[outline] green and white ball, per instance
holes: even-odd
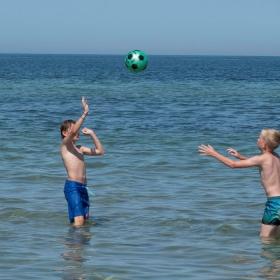
[[[134,51],[130,51],[125,58],[125,64],[128,69],[133,72],[139,72],[145,70],[148,64],[148,60],[147,56],[143,51],[139,50],[132,50]]]

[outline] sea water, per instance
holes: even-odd
[[[210,144],[224,155],[229,146],[248,156],[259,153],[256,142],[262,128],[280,128],[280,57],[166,56],[149,56],[149,67],[144,72],[136,74],[126,71],[123,56],[68,55],[0,55],[0,127],[1,131],[0,230],[0,279],[154,279],[214,279],[278,279],[280,271],[280,242],[263,243],[259,237],[259,227],[266,199],[261,186],[257,169],[232,170],[211,158],[199,155],[197,148],[199,144]],[[77,119],[82,113],[80,99],[86,95],[90,105],[90,112],[83,126],[95,129],[106,151],[105,157],[86,157],[88,183],[91,205],[91,220],[84,228],[75,229],[69,225],[63,189],[66,173],[59,155],[60,137],[60,124],[65,119]],[[81,136],[80,144],[91,146],[92,142],[89,137]]]

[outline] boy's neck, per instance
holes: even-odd
[[[273,150],[269,149],[271,148],[266,147],[262,149],[261,148],[261,152],[264,154],[265,153],[269,153],[273,154]]]

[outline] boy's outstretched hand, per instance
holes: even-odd
[[[240,153],[236,150],[232,148],[228,148],[227,151],[229,154],[237,158],[240,158]]]
[[[243,160],[248,158],[246,156],[242,155],[236,150],[232,148],[228,148],[227,151],[228,153],[238,159]]]
[[[81,103],[82,101],[83,112],[84,114],[88,114],[89,110],[89,107],[87,99],[84,97],[82,97]]]
[[[198,149],[199,153],[202,155],[211,156],[215,156],[216,152],[214,148],[210,145],[205,145],[203,144],[199,146]]]

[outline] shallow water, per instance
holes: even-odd
[[[258,235],[265,199],[259,180],[258,169],[233,170],[228,169],[212,159],[197,155],[197,145],[208,142],[222,152],[230,146],[249,156],[257,153],[256,140],[261,129],[265,127],[279,128],[280,58],[270,57],[229,57],[151,56],[148,70],[137,75],[128,72],[123,66],[123,56],[0,55],[0,96],[1,160],[0,203],[0,279],[214,279],[278,279],[280,264],[280,246],[278,242],[261,243]],[[87,96],[91,111],[84,125],[94,128],[104,145],[106,152],[104,157],[86,158],[89,187],[91,191],[91,222],[83,228],[75,230],[68,224],[66,204],[63,193],[65,173],[59,154],[60,135],[59,128],[61,121],[67,118],[76,118],[81,114],[80,99],[82,95]],[[81,136],[81,144],[90,145],[89,139]]]

